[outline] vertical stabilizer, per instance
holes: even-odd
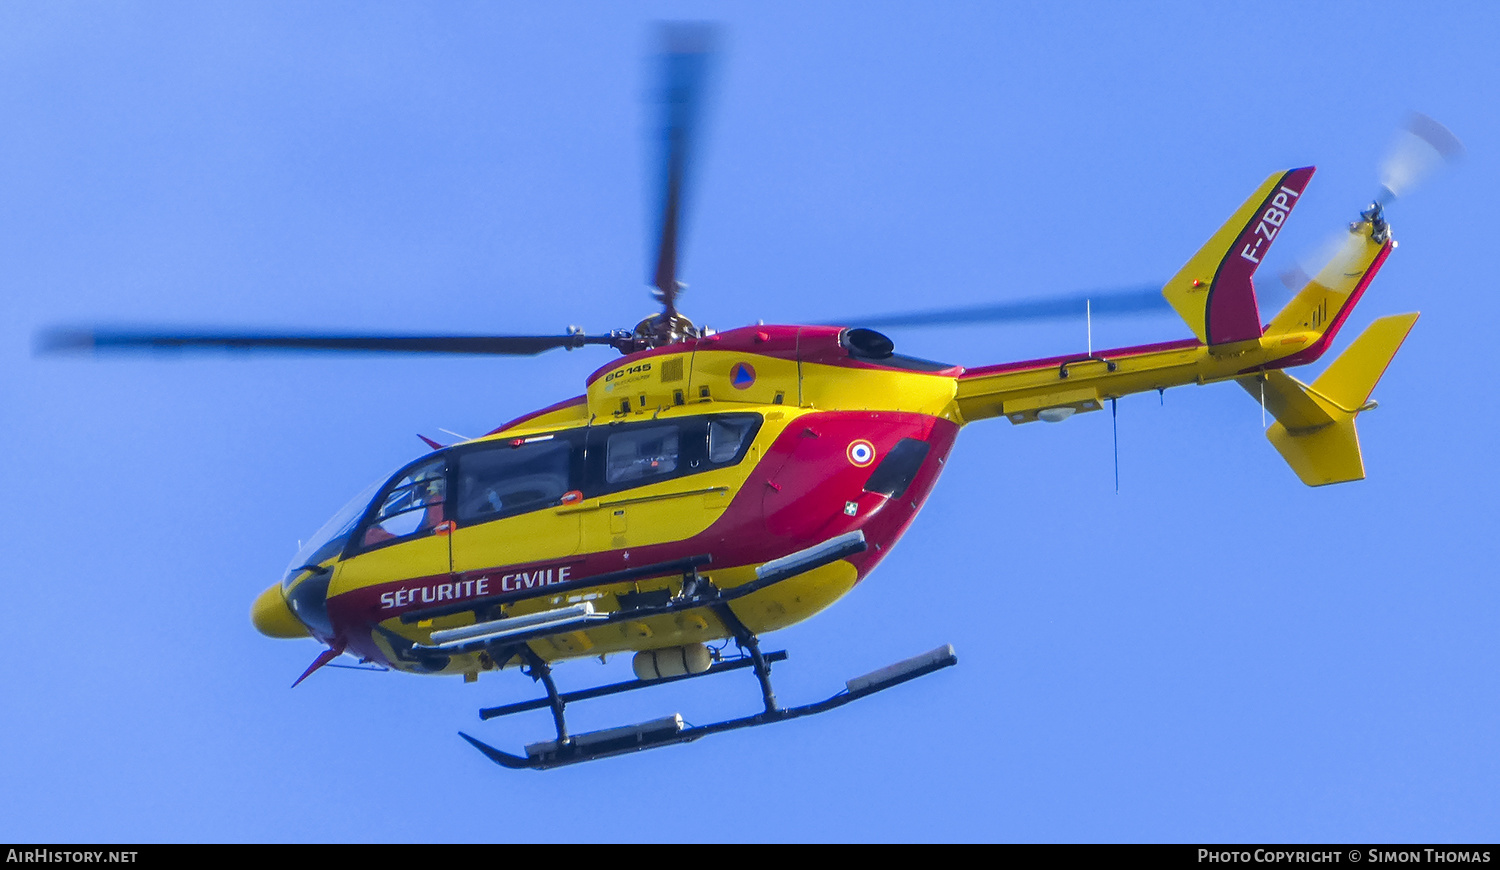
[[[1163,288],[1163,294],[1200,340],[1211,346],[1260,339],[1262,328],[1252,278],[1313,175],[1314,166],[1273,173]]]

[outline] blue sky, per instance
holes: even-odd
[[[1493,841],[1496,836],[1500,658],[1495,643],[1493,404],[1483,374],[1498,307],[1488,277],[1496,171],[1497,12],[1487,4],[683,4],[23,3],[0,7],[0,306],[0,447],[12,460],[12,494],[0,502],[11,657],[3,679],[0,839],[47,841],[538,840]],[[822,699],[851,677],[951,641],[960,666],[821,717],[543,774],[501,771],[454,736],[460,727],[510,749],[547,734],[547,714],[479,725],[474,710],[532,693],[514,672],[462,682],[329,670],[287,690],[318,649],[256,635],[247,609],[305,539],[354,492],[424,449],[414,434],[475,433],[574,393],[610,351],[557,352],[527,361],[244,356],[32,358],[34,331],[58,323],[129,323],[400,331],[547,332],[628,326],[652,311],[645,283],[656,174],[647,134],[651,21],[722,20],[726,38],[686,223],[683,309],[700,323],[811,322],[1165,281],[1269,172],[1298,165],[1321,167],[1263,275],[1321,244],[1374,194],[1375,167],[1408,109],[1432,114],[1467,143],[1467,161],[1390,210],[1399,245],[1339,343],[1384,312],[1424,312],[1360,422],[1369,480],[1315,491],[1301,485],[1260,433],[1260,409],[1232,385],[1120,401],[1120,493],[1114,493],[1109,416],[1089,414],[1056,426],[980,423],[963,432],[946,476],[902,543],[868,582],[824,614],[765,641],[792,654],[775,675],[784,702]],[[901,351],[974,366],[1077,350],[1086,341],[1079,323],[892,332]],[[680,712],[698,722],[754,710],[755,681],[732,676],[576,707],[580,730]],[[1093,324],[1095,347],[1186,337],[1188,330],[1170,315]],[[622,677],[625,662],[560,666],[564,687]],[[1266,285],[1263,312],[1286,299]]]

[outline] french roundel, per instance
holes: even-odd
[[[858,467],[866,467],[873,463],[877,454],[872,443],[863,439],[851,442],[846,452],[847,457],[852,464]]]

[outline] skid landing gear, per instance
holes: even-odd
[[[657,747],[690,742],[715,733],[768,724],[823,712],[958,663],[951,644],[848,681],[844,690],[820,702],[794,707],[779,707],[770,682],[770,663],[786,659],[785,651],[761,653],[757,639],[724,606],[720,615],[736,634],[738,643],[748,654],[742,658],[716,663],[705,672],[647,681],[636,680],[568,693],[559,693],[546,663],[533,653],[526,657],[529,674],[546,686],[547,698],[481,710],[481,720],[547,707],[551,709],[557,733],[556,739],[526,746],[524,756],[508,754],[460,731],[461,736],[495,763],[511,769],[548,769]],[[567,703],[740,669],[753,668],[761,686],[764,710],[756,714],[700,726],[688,726],[678,714],[638,724],[573,735],[567,730],[564,709]]]

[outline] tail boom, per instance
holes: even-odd
[[[1263,330],[1260,325],[1250,278],[1311,176],[1311,167],[1272,175],[1165,287],[1163,292],[1198,338],[962,370],[956,379],[953,418],[961,422],[1002,416],[1017,424],[1039,420],[1055,422],[1079,412],[1099,410],[1105,402],[1129,394],[1189,384],[1235,380],[1260,399],[1277,419],[1266,435],[1303,481],[1312,486],[1362,479],[1364,472],[1354,418],[1367,407],[1368,396],[1417,318],[1415,314],[1379,318],[1309,387],[1281,370],[1317,361],[1326,351],[1395,246],[1377,204],[1352,225],[1343,251],[1321,270]]]

